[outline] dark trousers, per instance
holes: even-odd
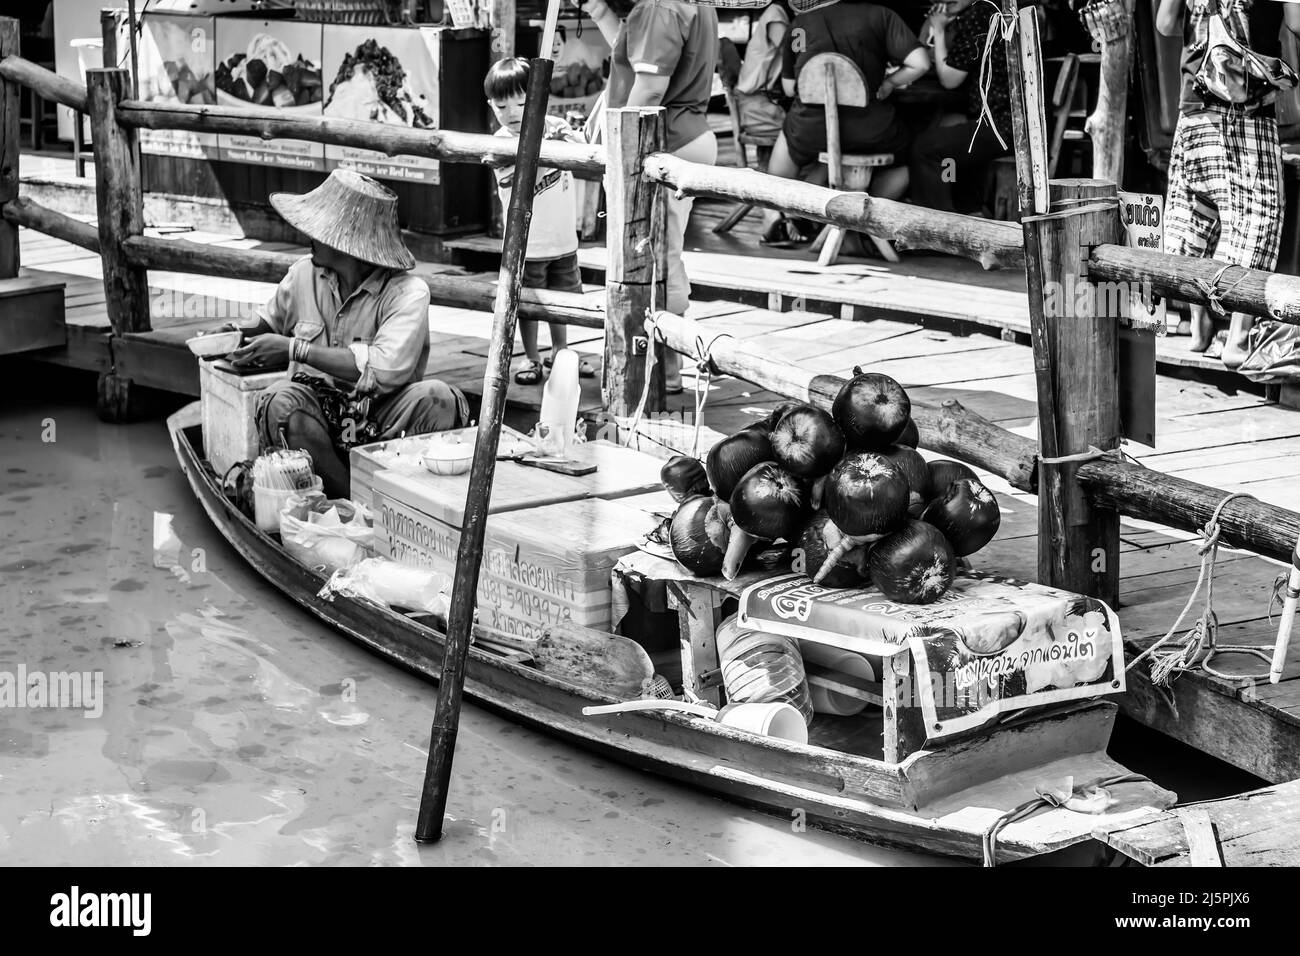
[[[958,125],[930,128],[916,138],[912,146],[910,164],[910,197],[915,204],[946,211],[956,211],[955,195],[959,194],[965,201],[978,207],[988,166],[993,160],[1012,153],[1009,135],[1006,149],[1002,146],[986,121],[975,135],[976,122],[972,121]]]

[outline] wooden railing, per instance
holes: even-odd
[[[904,248],[936,250],[972,259],[987,268],[1024,266],[1029,276],[1041,424],[1053,424],[1052,456],[1084,454],[1085,460],[1044,464],[1038,443],[1007,431],[955,403],[912,406],[923,447],[971,462],[1040,497],[1040,578],[1114,600],[1119,569],[1118,534],[1098,538],[1100,554],[1077,554],[1077,528],[1116,528],[1119,513],[1190,531],[1197,530],[1227,493],[1120,460],[1117,417],[1111,414],[1117,395],[1112,349],[1118,316],[1094,311],[1046,322],[1041,304],[1048,282],[1147,282],[1156,293],[1300,324],[1300,279],[1120,246],[1114,184],[1084,180],[1053,183],[1054,207],[1019,226],[945,213],[737,170],[691,164],[663,152],[662,110],[610,110],[604,149],[546,142],[541,163],[606,182],[608,250],[606,307],[602,311],[580,296],[530,291],[524,295],[521,316],[606,329],[603,401],[614,418],[629,417],[643,398],[646,343],[658,340],[688,356],[708,337],[689,320],[662,312],[667,247],[661,189],[747,202],[890,238]],[[115,334],[148,327],[145,270],[153,268],[276,282],[294,259],[283,253],[223,249],[144,236],[136,132],[140,129],[188,129],[296,139],[431,157],[444,161],[499,165],[513,161],[513,143],[498,137],[442,131],[420,132],[358,122],[288,117],[274,111],[152,105],[127,99],[125,70],[90,70],[86,88],[19,58],[16,22],[0,18],[0,268],[12,248],[9,276],[17,270],[17,226],[23,225],[97,251],[103,258],[108,313]],[[93,117],[98,216],[95,228],[18,196],[16,97],[19,83]],[[844,382],[835,376],[814,374],[742,341],[715,338],[709,354],[718,370],[788,397],[828,406]],[[1248,499],[1235,499],[1221,513],[1222,541],[1283,561],[1289,558],[1300,524],[1297,512]],[[439,274],[428,279],[435,302],[488,309],[493,301],[492,284]],[[663,409],[662,375],[656,370],[645,409]],[[1089,458],[1089,443],[1102,452]],[[1080,405],[1100,407],[1096,416]]]

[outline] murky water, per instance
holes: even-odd
[[[102,716],[71,708],[0,709],[0,864],[426,864],[837,864],[904,865],[936,862],[927,857],[872,847],[815,831],[794,834],[790,824],[608,762],[467,704],[463,715],[445,838],[433,847],[412,840],[435,689],[349,644],[261,581],[220,538],[198,506],[174,461],[162,420],[131,426],[103,426],[93,415],[93,379],[39,371],[42,392],[66,396],[58,401],[31,398],[14,363],[3,363],[0,374],[0,673],[103,672]]]

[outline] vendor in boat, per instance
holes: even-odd
[[[230,356],[233,364],[242,368],[280,367],[288,363],[290,376],[263,391],[254,411],[263,447],[306,449],[329,497],[348,497],[350,484],[346,452],[353,445],[465,426],[469,421],[468,405],[460,390],[441,381],[424,379],[429,353],[428,310],[431,292],[423,279],[411,273],[416,260],[400,239],[395,194],[373,179],[349,170],[334,170],[323,184],[305,195],[273,194],[269,200],[282,217],[311,240],[311,254],[293,264],[268,303],[255,312],[256,324],[241,326],[247,342]]]

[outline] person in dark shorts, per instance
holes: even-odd
[[[872,181],[871,195],[897,199],[906,190],[908,175],[906,160],[913,133],[890,101],[891,95],[927,73],[930,65],[929,55],[899,15],[881,5],[845,1],[797,15],[784,41],[782,81],[787,94],[795,97],[769,162],[768,173],[793,180],[827,148],[824,108],[819,104],[804,104],[796,97],[796,79],[801,68],[813,56],[826,52],[842,53],[854,62],[863,73],[870,98],[867,107],[840,107],[841,145],[845,153],[894,153],[896,165],[878,171]],[[770,210],[765,216],[764,243],[783,244],[802,239],[791,221]],[[892,64],[902,65],[895,72],[886,73]],[[812,174],[824,175],[823,167]]]
[[[934,4],[929,16],[930,33],[933,38],[935,71],[944,89],[966,88],[968,102],[965,117],[953,122],[943,121],[919,134],[913,144],[910,164],[910,197],[915,204],[946,211],[957,211],[953,186],[968,186],[964,213],[981,207],[983,176],[992,160],[1012,153],[1013,139],[1009,85],[1005,45],[999,36],[990,49],[987,42],[991,19],[999,17],[998,11],[977,0],[950,0]],[[989,49],[987,83],[983,82],[985,49]]]
[[[521,287],[577,293],[582,292],[577,256],[576,195],[574,179],[570,171],[538,168]],[[528,59],[510,56],[493,64],[484,80],[484,92],[500,126],[495,135],[517,139],[523,116],[530,65]],[[519,325],[525,351],[524,365],[514,374],[515,383],[536,386],[541,381],[543,368],[538,343],[538,322],[521,318]],[[545,135],[546,139],[582,142],[582,138],[560,117],[547,115]],[[493,169],[502,209],[508,208],[513,180],[514,166]],[[549,322],[552,355],[567,346],[567,329],[564,323]],[[579,365],[579,376],[592,378],[596,372],[588,360],[582,359]]]

